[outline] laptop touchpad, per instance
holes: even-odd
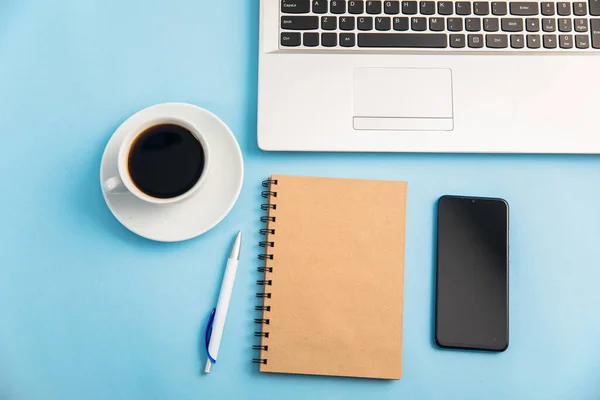
[[[354,72],[354,91],[353,95],[354,109],[353,113],[355,130],[453,130],[452,74],[450,69],[383,68],[357,68]]]

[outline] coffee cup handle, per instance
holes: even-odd
[[[102,187],[103,191],[107,194],[120,194],[125,193],[128,191],[122,180],[119,176],[115,176],[106,180],[102,183]]]

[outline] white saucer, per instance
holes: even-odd
[[[101,183],[113,176],[117,176],[117,157],[120,144],[128,132],[151,118],[167,116],[177,117],[189,121],[202,131],[210,148],[211,161],[206,180],[195,195],[179,203],[163,205],[155,205],[141,200],[130,193],[109,195],[104,194],[105,201],[113,214],[123,225],[133,232],[148,239],[165,242],[183,241],[203,234],[219,223],[228,213],[236,202],[242,186],[244,169],[241,151],[234,135],[223,121],[208,111],[193,105],[181,103],[166,103],[150,107],[138,112],[125,121],[115,132],[108,143],[102,158],[100,177]]]

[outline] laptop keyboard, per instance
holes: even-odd
[[[600,49],[600,0],[560,2],[495,2],[473,1],[392,1],[312,0],[280,0],[280,48],[329,49],[416,49],[480,51],[489,51],[588,52]]]

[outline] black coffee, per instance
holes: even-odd
[[[130,176],[135,185],[143,192],[150,196],[163,199],[173,198],[184,194],[196,184],[202,175],[205,163],[205,159],[203,147],[194,134],[184,127],[172,124],[165,124],[151,127],[139,135],[133,143],[130,149],[128,161],[128,167]]]

